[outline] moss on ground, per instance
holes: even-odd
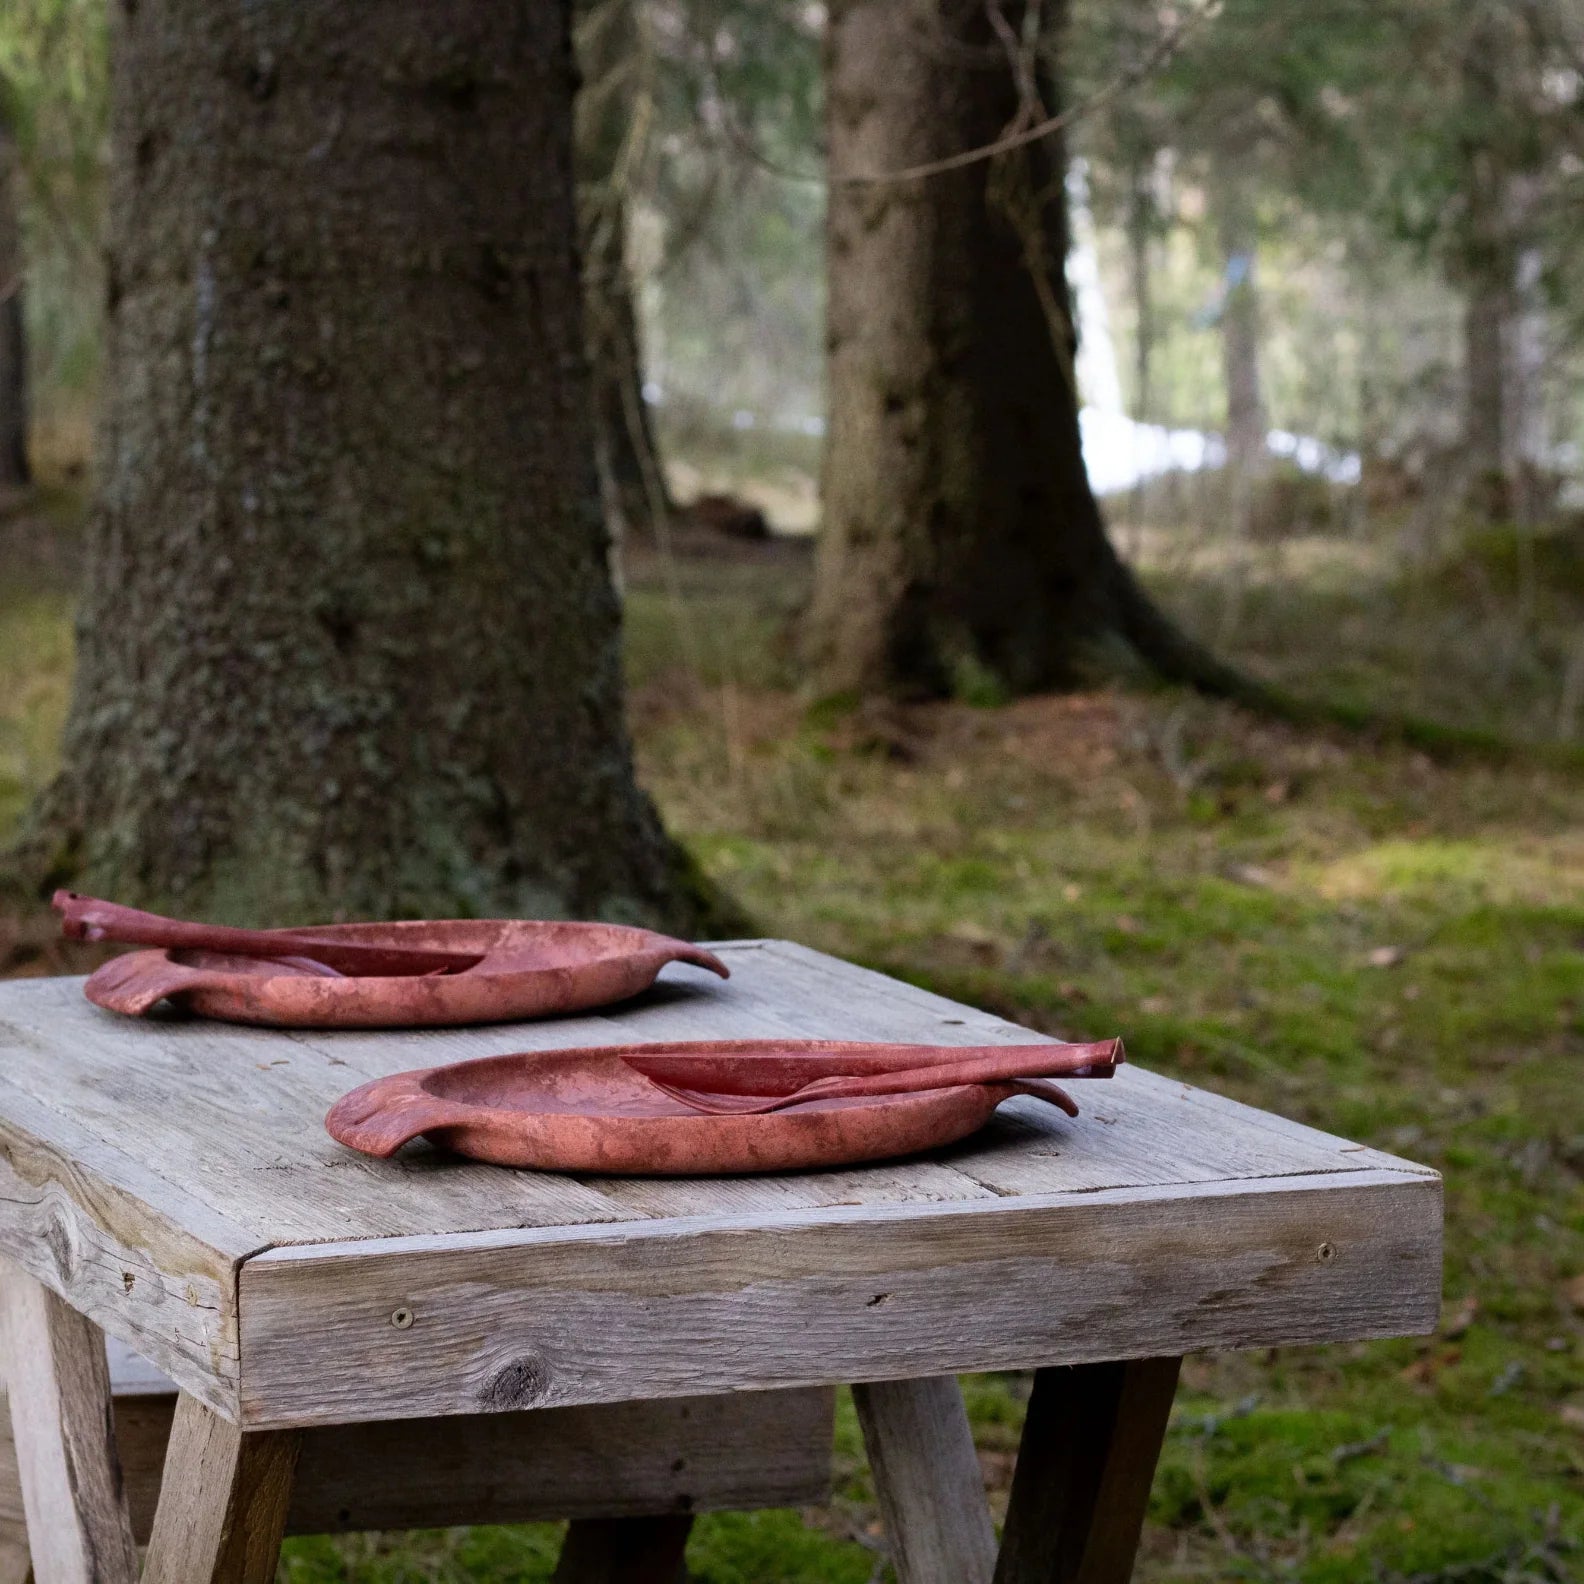
[[[1558,1584],[1584,1574],[1584,779],[1553,763],[1435,761],[1409,748],[1267,722],[1177,695],[1098,692],[1008,706],[805,707],[781,629],[804,577],[798,557],[633,567],[629,608],[635,727],[646,781],[711,878],[730,888],[764,926],[1063,1034],[1124,1033],[1138,1061],[1436,1166],[1447,1178],[1446,1308],[1434,1338],[1190,1359],[1155,1489],[1141,1580],[1288,1580],[1306,1584]],[[861,1584],[884,1577],[873,1498],[849,1407],[842,1407],[836,1503],[818,1513],[706,1517],[689,1561],[706,1584]],[[298,1584],[548,1579],[556,1531],[532,1527],[291,1543],[283,1575]],[[42,774],[66,682],[65,606],[0,601],[0,768],[0,826]],[[966,1382],[982,1459],[996,1502],[1003,1502],[1027,1383],[1015,1375]],[[1458,691],[1444,665],[1421,696],[1390,663],[1399,634],[1384,649],[1345,658],[1355,683],[1379,705],[1427,710]],[[1336,674],[1323,624],[1293,622],[1284,667]]]

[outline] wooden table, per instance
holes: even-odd
[[[455,1163],[422,1149],[382,1164],[343,1151],[321,1129],[335,1096],[375,1075],[484,1053],[641,1039],[789,1035],[961,1043],[1027,1041],[1012,1024],[782,941],[728,944],[729,983],[677,966],[649,996],[605,1016],[453,1032],[279,1034],[185,1020],[120,1021],[87,1005],[75,979],[0,985],[0,1238],[12,1419],[38,1584],[120,1583],[135,1577],[134,1527],[152,1530],[144,1577],[174,1584],[270,1580],[283,1530],[572,1514],[564,1579],[674,1579],[691,1510],[818,1499],[829,1449],[829,1387],[852,1382],[902,1584],[1121,1584],[1128,1576],[1182,1354],[1428,1332],[1436,1322],[1440,1285],[1441,1183],[1431,1171],[1130,1066],[1111,1083],[1079,1083],[1080,1119],[1019,1098],[974,1140],[927,1159],[831,1173],[708,1181],[575,1179]],[[955,1373],[1037,1368],[999,1560]],[[101,1331],[141,1354],[146,1398],[181,1389],[136,1424],[124,1383],[115,1402],[126,1480],[119,1473]]]

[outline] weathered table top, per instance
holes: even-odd
[[[458,1163],[422,1148],[385,1163],[346,1152],[322,1131],[323,1114],[339,1094],[377,1075],[490,1053],[649,1039],[803,1036],[952,1043],[1027,1042],[1015,1025],[794,945],[771,941],[727,944],[730,982],[675,965],[651,994],[604,1016],[428,1033],[274,1033],[198,1021],[117,1019],[88,1005],[75,978],[0,984],[0,1249],[225,1416],[260,1427],[620,1400],[1415,1333],[1434,1327],[1440,1291],[1441,1183],[1429,1170],[1129,1066],[1112,1082],[1074,1084],[1084,1114],[1072,1121],[1033,1100],[1012,1100],[976,1138],[925,1159],[831,1172],[716,1181],[571,1178]]]

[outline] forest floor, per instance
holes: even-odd
[[[1119,686],[1020,702],[853,708],[804,696],[785,632],[807,586],[807,550],[788,544],[718,546],[668,558],[635,554],[627,566],[632,717],[644,777],[670,824],[763,926],[1067,1036],[1123,1034],[1139,1062],[1433,1165],[1447,1175],[1445,1314],[1434,1338],[1190,1359],[1153,1498],[1140,1579],[1296,1581],[1309,1584],[1558,1584],[1584,1576],[1584,771],[1555,743],[1576,728],[1584,586],[1565,546],[1490,542],[1457,563],[1389,574],[1340,542],[1264,554],[1151,556],[1157,589],[1240,662],[1296,690],[1449,728],[1443,752],[1339,730],[1302,730],[1168,691]],[[850,1408],[842,1408],[836,1503],[817,1512],[714,1516],[700,1522],[689,1560],[700,1584],[866,1584],[886,1578],[874,1505]],[[0,837],[49,766],[67,689],[69,579],[47,554],[0,588]],[[290,1543],[282,1575],[297,1584],[505,1583],[549,1578],[556,1531],[539,1527]],[[1027,1382],[1014,1375],[965,1381],[983,1463],[997,1502],[1004,1500]],[[50,966],[19,921],[12,971]]]

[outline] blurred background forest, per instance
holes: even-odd
[[[582,245],[604,494],[625,606],[628,707],[642,778],[672,830],[768,932],[795,936],[1062,1034],[1122,1032],[1141,1061],[1436,1165],[1448,1173],[1447,1314],[1435,1339],[1190,1362],[1153,1504],[1143,1578],[1546,1584],[1584,1577],[1584,971],[1584,30],[1580,0],[1073,0],[1060,41],[1084,457],[1119,551],[1176,621],[1261,690],[1255,710],[1152,682],[1127,655],[1101,655],[1079,689],[1013,700],[1001,677],[964,668],[942,698],[864,697],[812,685],[795,634],[810,595],[826,433],[826,207],[832,184],[824,112],[826,7],[800,0],[585,0],[579,24]],[[107,73],[103,0],[7,0],[0,14],[0,846],[54,770],[71,673],[71,618],[100,384]],[[843,1420],[843,1498],[827,1513],[714,1518],[700,1525],[691,1566],[702,1581],[881,1579],[873,1503],[852,1420]],[[554,1548],[538,1530],[291,1544],[284,1570],[295,1581],[545,1578]],[[996,1377],[970,1386],[985,1470],[1004,1498],[1024,1384]],[[0,965],[25,974],[71,966],[28,912],[0,921]]]

